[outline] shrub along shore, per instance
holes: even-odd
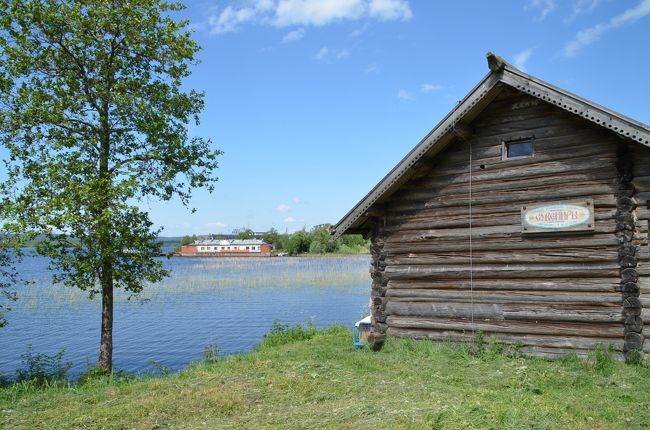
[[[646,428],[650,422],[650,370],[646,363],[628,365],[614,361],[606,350],[595,350],[586,362],[571,356],[554,361],[519,356],[516,351],[480,338],[473,345],[433,344],[427,341],[389,339],[383,351],[355,350],[351,345],[351,333],[344,327],[332,327],[324,330],[277,325],[256,350],[246,354],[224,358],[211,350],[204,360],[179,373],[161,377],[95,376],[74,384],[53,384],[43,387],[26,381],[0,389],[0,429],[50,429],[257,428],[429,428],[452,429],[483,428],[562,428],[583,429],[606,428]]]

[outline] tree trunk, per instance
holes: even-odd
[[[102,319],[101,330],[100,349],[98,363],[99,369],[104,373],[108,374],[112,372],[113,330],[113,288],[112,269],[111,265],[104,263],[103,271],[100,282],[102,289]]]
[[[99,172],[100,186],[106,191],[100,200],[98,219],[99,246],[101,255],[101,267],[99,278],[102,291],[102,317],[100,347],[98,366],[103,373],[112,373],[112,356],[113,344],[112,340],[113,324],[113,270],[114,262],[111,247],[110,225],[108,213],[110,213],[112,180],[109,170],[110,144],[109,108],[107,100],[104,101],[100,117],[102,127],[101,136],[101,143],[99,155]]]

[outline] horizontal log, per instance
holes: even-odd
[[[618,261],[618,251],[613,247],[609,249],[593,248],[566,248],[555,250],[505,250],[500,252],[492,251],[473,251],[471,259],[474,264],[499,263],[562,263],[614,262]],[[412,265],[423,264],[435,265],[444,264],[467,264],[470,260],[469,252],[440,253],[417,253],[401,254],[397,256],[390,256],[385,259],[386,265],[414,264]]]
[[[423,229],[440,228],[468,228],[470,223],[469,210],[461,211],[457,210],[447,215],[433,214],[434,215],[417,213],[413,215],[388,216],[384,231],[388,232]],[[521,213],[519,207],[515,208],[510,207],[510,211],[498,214],[493,213],[477,214],[472,211],[471,223],[473,227],[480,227],[506,225],[517,225],[521,223]],[[617,209],[606,209],[595,212],[594,217],[597,222],[616,219]]]
[[[567,322],[596,323],[623,323],[620,304],[602,305],[602,304],[587,306],[574,303],[558,304],[544,304],[540,303],[528,304],[495,304],[473,303],[405,302],[386,301],[384,315],[428,317],[433,318],[458,318],[471,319],[473,314],[474,319],[484,319],[514,321],[544,321]]]
[[[559,336],[575,336],[595,338],[610,338],[623,337],[624,329],[623,324],[613,324],[589,322],[585,323],[518,321],[489,321],[481,319],[475,317],[473,322],[465,320],[459,320],[388,316],[387,321],[388,326],[392,328],[439,330],[446,331],[450,330],[467,331],[480,331],[486,334],[513,334]]]
[[[645,207],[639,207],[631,213],[637,217],[637,223],[642,222],[640,221],[650,222],[650,209],[646,209]]]
[[[484,141],[490,138],[507,141],[533,137],[537,140],[549,137],[562,135],[566,136],[566,149],[570,150],[576,130],[583,130],[593,126],[587,122],[578,120],[573,120],[565,115],[549,115],[541,118],[531,118],[511,123],[499,125],[482,127],[477,137]],[[606,134],[602,132],[594,132],[594,138],[600,141],[605,141],[609,142],[614,140],[614,136]]]
[[[424,207],[424,203],[402,203],[398,205],[394,203],[385,205],[385,215],[389,223],[393,219],[408,219],[420,217],[430,218],[469,214],[469,210],[467,205],[463,205],[432,207]],[[472,204],[472,215],[505,215],[515,213],[521,209],[521,206],[541,202],[538,200],[522,202],[516,202],[506,205],[499,203]],[[587,196],[594,199],[596,214],[606,211],[616,210],[616,196],[612,194],[598,196]],[[557,199],[552,199],[544,201],[554,201]]]
[[[621,311],[620,304],[613,304],[609,306],[583,306],[572,303],[568,303],[559,305],[542,305],[536,303],[528,305],[523,304],[509,305],[503,305],[504,320],[553,321],[579,322],[590,323],[620,323],[624,320]]]
[[[530,109],[528,115],[516,116],[516,120],[510,121],[499,121],[500,117],[508,112],[512,114],[519,112],[511,108],[518,102],[513,102],[509,110],[507,105],[496,109],[484,111],[477,119],[481,125],[481,136],[491,133],[498,136],[505,132],[511,131],[526,132],[531,133],[532,128],[536,132],[529,135],[537,137],[540,132],[547,131],[551,135],[560,130],[568,129],[571,130],[584,125],[574,121],[567,115],[560,110],[543,112],[547,106],[537,104],[538,110]],[[530,103],[536,103],[532,99]]]
[[[472,171],[478,171],[482,170],[486,171],[517,167],[524,169],[530,166],[536,166],[540,164],[562,161],[570,165],[573,159],[578,159],[583,160],[587,159],[614,160],[616,156],[615,152],[609,148],[591,144],[593,145],[579,145],[573,148],[569,151],[562,151],[536,152],[534,157],[527,157],[503,160],[500,154],[489,157],[472,157]],[[437,166],[433,169],[437,175],[444,174],[455,174],[464,173],[469,170],[469,152],[464,154],[462,153],[456,157],[441,157]]]
[[[577,149],[581,150],[585,149],[590,150],[599,149],[600,153],[607,154],[605,153],[615,154],[617,149],[617,143],[614,141],[605,142],[601,140],[596,148],[594,144],[594,135],[593,130],[585,129],[575,131],[575,133],[569,135],[551,136],[535,139],[534,145],[535,149],[535,156],[551,156],[561,154],[566,156],[568,152]],[[502,139],[482,139],[480,135],[476,135],[466,143],[458,144],[448,148],[436,158],[437,164],[454,164],[464,162],[468,160],[469,148],[471,141],[472,153],[472,158],[475,160],[498,158],[502,158]],[[569,137],[571,140],[571,145],[566,145]]]
[[[486,210],[480,206],[488,205],[499,207],[509,204],[508,211],[519,208],[523,205],[530,205],[538,203],[542,201],[551,201],[571,199],[593,198],[595,207],[608,208],[616,208],[616,199],[615,194],[608,192],[599,196],[591,192],[594,190],[583,190],[577,191],[568,189],[562,192],[555,193],[551,191],[534,195],[508,195],[508,193],[489,199],[482,199],[479,203],[478,199],[473,197],[472,202],[473,206],[472,210]],[[467,210],[469,203],[469,199],[467,195],[453,200],[448,199],[444,202],[436,202],[432,201],[426,202],[419,201],[409,202],[387,202],[387,214],[412,214],[420,211],[429,209],[452,208],[463,208],[455,210]]]
[[[509,203],[526,202],[524,204],[530,204],[545,200],[560,200],[573,198],[611,195],[615,194],[615,188],[609,185],[593,184],[588,185],[563,188],[549,186],[519,190],[488,192],[489,191],[472,192],[472,205],[476,205],[496,203]],[[438,195],[430,196],[429,194],[412,196],[413,193],[408,193],[400,194],[400,198],[394,198],[391,200],[397,204],[401,202],[425,202],[423,206],[427,208],[438,207],[446,207],[464,205],[469,203],[469,192],[462,192],[460,193],[451,195]]]
[[[475,279],[548,278],[568,278],[609,277],[618,272],[619,268],[617,264],[609,264],[602,263],[589,265],[585,264],[565,265],[561,264],[545,265],[521,264],[493,265],[473,265],[472,274]],[[387,266],[384,270],[384,275],[389,279],[420,279],[424,278],[437,279],[469,279],[470,273],[470,265],[424,266],[401,265],[399,266]]]
[[[650,163],[646,154],[642,157],[634,157],[633,177],[639,177],[650,176]]]
[[[524,177],[493,180],[476,180],[472,176],[472,192],[523,190],[531,188],[554,186],[559,187],[569,187],[577,185],[583,186],[590,184],[597,184],[615,186],[617,181],[616,172],[612,170],[604,170],[574,173],[568,172],[551,176]],[[410,181],[401,188],[400,193],[427,192],[443,195],[460,194],[469,190],[469,180],[463,181],[456,176],[448,177],[427,177]]]
[[[641,192],[644,191],[649,191],[650,189],[650,175],[645,176],[641,176],[635,175],[631,181],[634,185],[637,191]],[[650,162],[650,159],[649,161],[646,162]]]
[[[516,235],[509,237],[483,238],[479,241],[473,241],[472,246],[473,251],[507,250],[560,249],[579,246],[590,247],[618,247],[619,241],[612,233],[598,234],[562,236],[526,236]],[[455,238],[447,240],[423,241],[384,243],[383,251],[389,255],[408,253],[427,252],[470,251],[469,240],[460,241]]]
[[[485,125],[480,128],[480,133],[477,133],[477,137],[481,140],[487,140],[490,138],[509,141],[517,138],[534,137],[536,139],[559,135],[566,135],[567,139],[571,139],[574,134],[570,132],[579,129],[587,129],[588,125],[579,123],[572,121],[565,115],[560,115],[556,112],[553,114],[527,118],[516,121],[503,124]],[[503,112],[499,112],[489,116],[500,116]],[[484,112],[480,117],[484,117],[489,114]],[[570,142],[567,142],[567,147],[570,147]]]
[[[427,218],[431,219],[452,216],[469,215],[469,210],[465,207],[465,211],[457,206],[426,208],[421,205],[418,210],[412,209],[408,211],[397,210],[395,205],[391,207],[387,205],[382,207],[385,212],[381,215],[388,217],[387,222],[392,222],[393,219],[401,221],[417,218]],[[503,216],[520,214],[521,206],[532,203],[525,202],[520,204],[505,205],[496,203],[473,204],[472,211],[472,216],[485,215],[494,215]],[[602,218],[608,218],[607,214],[615,218],[616,210],[616,197],[613,193],[601,196],[588,196],[601,204],[595,204],[594,210],[595,216],[599,216]],[[538,199],[533,203],[541,203]]]
[[[639,275],[648,276],[650,275],[650,265],[646,264],[641,264],[636,267],[636,270]]]
[[[611,278],[583,278],[523,279],[477,279],[472,282],[473,288],[480,290],[513,290],[536,291],[581,291],[604,292],[615,292],[619,286],[621,280],[617,273],[613,273]],[[415,281],[411,280],[390,280],[387,285],[389,290],[405,289],[410,290],[433,289],[449,289],[466,290],[470,288],[470,280],[442,280]],[[650,285],[646,286],[650,292]],[[404,293],[408,295],[412,293]]]
[[[502,154],[502,141],[494,141],[484,144],[480,143],[480,138],[470,139],[472,150],[472,162],[475,171],[482,165],[492,165],[499,169],[504,165],[509,166],[529,165],[534,163],[556,161],[562,159],[568,160],[577,158],[582,159],[598,156],[605,157],[614,157],[617,149],[611,146],[593,145],[594,142],[575,140],[569,152],[566,147],[561,147],[551,144],[551,139],[545,139],[546,145],[540,146],[536,140],[535,145],[535,153],[534,157],[504,160]],[[469,164],[469,142],[461,145],[455,145],[436,158],[431,161],[430,165],[437,170],[453,172],[461,170]]]
[[[473,194],[478,194],[521,191],[529,190],[531,194],[543,192],[551,187],[555,189],[581,189],[598,185],[603,186],[607,192],[614,191],[618,186],[614,171],[604,170],[598,173],[592,172],[588,175],[569,172],[552,176],[539,176],[530,178],[526,176],[518,178],[498,178],[491,180],[483,180],[475,178],[483,172],[483,168],[477,172],[473,172],[471,184]],[[425,177],[407,182],[394,199],[398,200],[401,198],[413,200],[426,198],[432,195],[443,195],[450,196],[466,194],[469,190],[469,177],[464,181],[456,177],[439,179],[435,177],[429,178]],[[606,176],[602,179],[596,179],[597,176]]]
[[[387,243],[394,242],[410,242],[425,241],[433,239],[450,238],[454,238],[457,240],[469,240],[470,236],[477,242],[487,238],[517,237],[522,235],[521,231],[522,229],[521,225],[503,225],[501,226],[478,227],[470,229],[468,228],[457,228],[435,229],[412,230],[393,232],[384,232],[384,239]],[[592,231],[584,232],[575,232],[547,233],[547,237],[560,234],[565,235],[590,235],[596,233],[615,233],[617,224],[613,221],[603,221],[596,224]]]
[[[616,177],[616,172],[613,160],[608,158],[604,160],[600,159],[581,159],[573,160],[570,164],[559,161],[527,166],[523,169],[502,164],[500,169],[487,170],[479,168],[472,171],[472,183],[479,183],[486,181],[511,180],[521,179],[528,180],[535,178],[552,178],[560,175],[581,174],[588,178],[592,177],[597,178],[605,171],[608,177]],[[469,172],[467,168],[445,173],[438,170],[434,167],[421,180],[428,184],[437,185],[437,184],[468,183],[470,178]]]
[[[518,123],[523,120],[532,119],[538,120],[545,118],[554,117],[558,122],[566,121],[562,117],[562,113],[553,109],[548,105],[543,104],[531,105],[522,109],[512,109],[512,106],[525,103],[535,103],[535,100],[525,101],[518,101],[518,99],[503,102],[496,106],[494,102],[487,108],[482,113],[472,124],[476,130],[481,130],[486,127],[496,126],[504,124],[514,123]]]
[[[604,345],[611,345],[617,350],[622,350],[623,346],[623,341],[622,336],[614,338],[565,336],[523,335],[514,335],[502,334],[495,337],[506,344],[510,344],[515,345],[520,343],[524,345],[542,347],[580,349],[592,349]],[[415,329],[406,329],[388,326],[387,333],[390,336],[401,337],[410,337],[422,339],[429,339],[439,341],[471,341],[475,338],[471,331],[439,330]]]
[[[388,301],[385,307],[385,315],[412,316],[432,317],[463,318],[468,316],[473,313],[476,318],[485,319],[503,319],[503,315],[502,306],[495,304],[478,304],[456,303],[415,303]]]
[[[385,296],[389,297],[393,307],[399,307],[400,303],[396,300],[411,301],[435,301],[464,303],[468,302],[479,303],[493,303],[497,304],[512,303],[551,303],[566,304],[570,303],[574,305],[581,304],[615,304],[622,305],[623,300],[621,294],[617,292],[575,292],[553,291],[491,290],[453,290],[443,289],[439,290],[431,289],[412,290],[400,289],[388,289]],[[408,302],[400,306],[409,307]]]
[[[571,173],[578,171],[605,169],[613,169],[615,165],[616,155],[612,153],[605,153],[599,148],[579,151],[574,154],[570,151],[549,155],[507,160],[496,160],[488,164],[485,160],[473,161],[472,168],[472,179],[478,182],[485,180],[492,180],[500,178],[510,178],[514,176],[523,177],[548,176],[560,173]],[[463,175],[469,174],[469,166],[467,162],[448,166],[444,164],[435,166],[427,175],[431,177],[440,176]],[[543,166],[548,166],[550,170],[544,170]],[[512,171],[518,169],[518,174]],[[530,176],[524,174],[529,172]]]

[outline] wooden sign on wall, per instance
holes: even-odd
[[[521,213],[522,233],[526,234],[531,233],[542,233],[594,231],[594,212],[592,199],[585,199],[577,201],[570,201],[552,202],[527,205],[521,206]]]

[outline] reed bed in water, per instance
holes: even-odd
[[[171,300],[176,295],[213,293],[218,294],[253,294],[261,288],[299,288],[308,287],[331,288],[343,288],[356,285],[370,285],[369,256],[321,257],[270,258],[266,257],[173,258],[164,260],[165,266],[171,270],[171,276],[154,285],[147,285],[141,294],[134,297],[121,290],[116,290],[116,302],[132,300],[150,301],[157,300]],[[46,263],[41,259],[33,262],[43,267],[36,267],[28,277],[34,282],[18,291],[20,301],[13,307],[36,311],[48,307],[56,307],[87,304],[89,300],[87,292],[61,285],[52,285],[50,273],[45,270]],[[99,300],[94,300],[95,306],[99,306]]]

